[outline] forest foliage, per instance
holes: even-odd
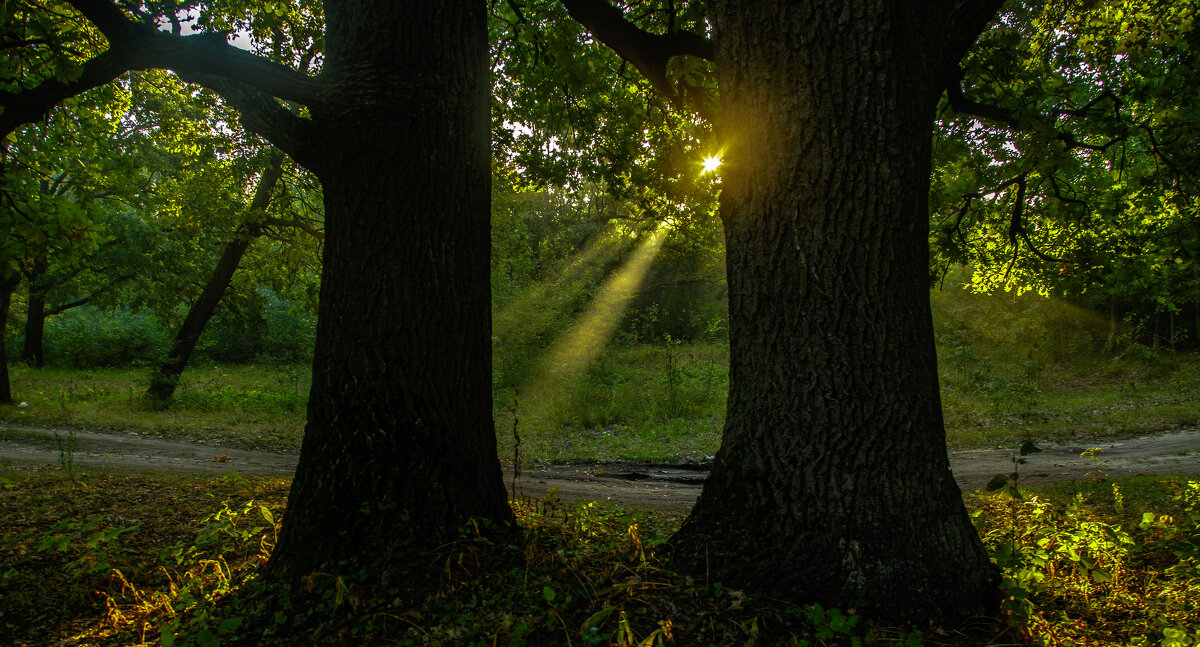
[[[1195,104],[1192,92],[1195,9],[1186,3],[1056,1],[1011,4],[962,63],[963,91],[948,94],[939,113],[931,203],[931,275],[941,282],[951,266],[968,265],[975,290],[1036,290],[1103,311],[1154,343],[1194,344],[1198,299]],[[239,228],[266,153],[261,139],[236,129],[237,114],[211,90],[185,84],[170,73],[145,70],[78,96],[6,142],[3,262],[21,275],[6,322],[8,354],[32,362],[35,351],[26,347],[31,315],[51,321],[85,304],[141,329],[148,314],[163,332],[142,335],[128,350],[89,358],[76,347],[44,350],[51,361],[156,363],[164,351],[155,338],[172,334],[221,247]],[[602,229],[619,238],[665,220],[671,227],[670,241],[625,319],[641,322],[640,341],[716,339],[721,333],[723,305],[713,298],[724,280],[721,236],[714,210],[720,175],[699,173],[701,160],[715,153],[709,123],[673,109],[669,99],[646,91],[653,82],[629,70],[612,51],[581,36],[581,28],[555,3],[495,3],[492,13],[494,195],[492,299],[501,329],[507,300],[555,277]],[[279,188],[267,242],[256,244],[224,297],[203,355],[229,362],[276,355],[303,356],[315,314],[320,242],[288,224],[320,230],[320,188],[298,171]],[[37,45],[7,48],[10,92],[47,76],[68,79],[81,73],[78,62],[100,47],[95,32],[64,3],[36,6],[17,2],[6,8],[5,38]],[[319,7],[250,12],[236,3],[215,4],[188,12],[197,29],[232,30],[252,36],[252,45],[273,58],[319,65]],[[703,116],[714,96],[705,62],[680,58],[668,72],[669,81],[690,88]],[[672,29],[703,28],[702,4],[690,3],[672,17]],[[574,283],[556,289],[568,299],[586,298]],[[643,17],[651,24],[665,16],[658,7]]]

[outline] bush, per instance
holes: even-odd
[[[262,340],[262,353],[272,359],[290,361],[309,359],[312,357],[315,345],[316,327],[316,316],[293,302],[270,292],[263,312],[266,325],[266,332]]]
[[[296,361],[311,358],[315,344],[316,317],[301,305],[280,296],[268,288],[259,287],[255,298],[242,305],[241,311],[237,312],[223,307],[208,325],[197,346],[196,354],[198,358],[224,363],[248,363],[264,357],[279,361]]]
[[[81,367],[143,365],[159,361],[165,354],[168,343],[168,335],[154,317],[147,313],[124,310],[104,311],[91,306],[70,310],[48,319],[45,328],[45,344],[46,360],[48,364]]]

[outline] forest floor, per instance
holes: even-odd
[[[267,451],[231,448],[200,441],[181,440],[129,432],[102,432],[85,429],[36,427],[0,423],[0,465],[12,462],[56,465],[67,470],[90,468],[226,474],[236,472],[247,475],[289,475],[294,471],[298,455],[295,451]],[[622,461],[538,465],[523,467],[514,475],[513,465],[505,465],[505,483],[516,497],[540,499],[552,492],[562,501],[602,500],[632,508],[668,513],[686,512],[694,504],[709,469],[707,459],[658,463]],[[1026,463],[1020,465],[1021,483],[1030,484],[1147,475],[1200,474],[1200,428],[1188,427],[1132,438],[1041,445],[1042,452],[1025,456]],[[1013,472],[1015,449],[951,450],[950,465],[963,491],[981,490],[995,475]]]

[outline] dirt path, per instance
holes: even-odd
[[[0,464],[7,461],[59,464],[66,458],[65,449],[74,442],[70,456],[75,465],[217,474],[237,472],[250,475],[290,475],[294,470],[298,454],[291,452],[254,451],[136,434],[42,428],[0,424]],[[667,512],[685,512],[694,503],[707,472],[707,464],[600,463],[523,468],[515,488],[518,496],[539,498],[555,487],[561,500],[605,500],[631,507]],[[1124,440],[1044,446],[1041,453],[1030,455],[1021,467],[1022,479],[1028,483],[1079,480],[1105,474],[1112,477],[1145,474],[1200,474],[1200,427]],[[950,452],[951,466],[963,490],[981,489],[996,474],[1011,472],[1013,450],[967,450]],[[514,474],[506,467],[505,482],[512,488]],[[1095,459],[1080,454],[1099,446]]]

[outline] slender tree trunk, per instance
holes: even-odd
[[[502,481],[491,414],[491,377],[489,289],[489,83],[485,3],[480,0],[410,3],[387,0],[346,1],[326,4],[327,56],[322,75],[333,84],[329,104],[311,109],[322,161],[314,170],[323,183],[326,223],[316,348],[305,438],[279,541],[269,563],[270,572],[302,575],[318,568],[345,568],[338,563],[383,565],[433,547],[456,534],[470,518],[483,518],[506,530],[513,522]]]
[[[1110,296],[1110,333],[1107,350],[1110,355],[1115,355],[1117,351],[1117,342],[1120,331],[1120,321],[1118,315],[1118,303],[1116,295]]]
[[[259,234],[257,221],[269,206],[273,192],[283,173],[283,154],[277,150],[272,155],[259,180],[244,223],[224,246],[221,255],[200,296],[191,306],[173,342],[165,362],[152,377],[147,395],[161,402],[166,402],[173,396],[181,375],[187,365],[200,337],[214,313],[250,245]]]
[[[1161,347],[1161,337],[1160,333],[1161,325],[1161,310],[1156,309],[1153,317],[1151,326],[1152,344],[1152,350],[1158,352]]]
[[[44,329],[46,314],[45,292],[39,284],[39,280],[47,273],[47,262],[43,259],[38,259],[33,264],[32,268],[27,276],[29,284],[29,291],[21,361],[31,366],[38,367],[43,366],[44,358]]]
[[[940,402],[928,286],[928,206],[931,124],[948,68],[984,25],[997,3],[976,3],[971,35],[949,43],[953,26],[938,15],[947,3],[850,3],[814,0],[802,3],[721,2],[715,12],[716,61],[722,104],[721,138],[726,150],[720,205],[726,240],[730,319],[730,389],[723,443],[695,509],[673,540],[679,565],[731,586],[753,586],[828,605],[859,608],[880,619],[954,622],[994,608],[998,578],[970,521],[949,466]]]
[[[21,279],[20,273],[15,270],[0,276],[0,404],[8,404],[13,402],[8,367],[8,356],[6,342],[7,322],[11,300],[11,296]]]

